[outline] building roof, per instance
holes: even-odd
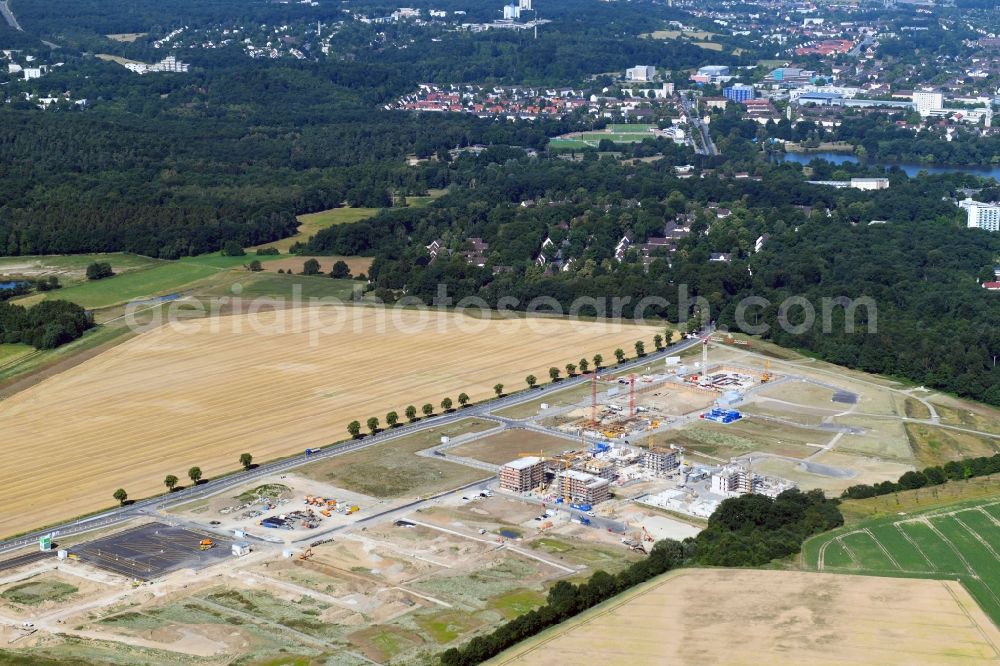
[[[563,470],[559,475],[564,475],[571,479],[584,483],[591,488],[609,484],[607,480],[588,473],[571,469],[569,470]]]
[[[510,468],[520,470],[529,468],[542,462],[542,459],[536,456],[529,456],[517,459],[504,464],[502,467]]]

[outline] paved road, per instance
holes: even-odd
[[[0,542],[0,555],[36,544],[39,537],[48,534],[64,537],[122,523],[134,518],[214,495],[261,478],[289,471],[312,462],[352,452],[429,429],[438,428],[471,417],[487,417],[493,411],[536,400],[553,393],[589,382],[591,377],[583,375],[482,402],[453,412],[427,418],[356,440],[314,449],[312,454],[300,454],[275,462],[262,464],[249,471],[235,473],[166,495],[137,501],[127,506],[105,511],[86,518],[72,520],[65,523]],[[616,372],[633,370],[701,343],[700,339],[692,338],[674,344],[661,350],[607,369]]]
[[[697,130],[702,140],[702,147],[700,148],[695,144],[696,153],[712,156],[718,155],[719,151],[712,140],[707,126],[702,122],[694,105],[688,96],[682,93],[680,97],[683,107],[691,125]]]
[[[19,31],[23,31],[16,18],[10,9],[7,0],[0,0],[0,13],[12,29]]]

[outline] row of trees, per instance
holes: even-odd
[[[357,438],[361,435],[362,424],[355,419],[348,424],[347,429],[352,438]],[[390,411],[385,416],[385,423],[390,428],[396,427],[400,421],[400,417],[397,411]],[[419,418],[416,406],[410,405],[404,409],[405,418],[411,423],[416,422]],[[381,424],[379,418],[374,416],[367,419],[366,425],[371,434],[379,432]],[[440,403],[441,410],[446,413],[454,410],[454,401],[449,397],[445,397]],[[426,403],[419,409],[425,418],[434,415],[435,410],[434,404]],[[471,403],[471,398],[462,391],[457,398],[459,404],[463,409]],[[495,384],[494,390],[499,397],[502,393],[503,384]]]
[[[197,485],[202,481],[203,475],[201,468],[197,466],[193,466],[186,472],[193,485]],[[239,462],[245,472],[253,468],[253,456],[249,453],[242,453],[239,458]],[[164,484],[168,492],[173,492],[176,488],[179,481],[178,477],[172,474],[168,474],[164,479]],[[113,494],[114,499],[123,507],[128,501],[128,494],[124,488],[118,488]]]
[[[571,378],[577,375],[578,369],[581,374],[588,374],[591,363],[585,358],[581,358],[578,364],[568,363],[564,366],[567,376]],[[561,370],[554,366],[549,368],[548,373],[553,384],[561,380]],[[646,355],[644,341],[635,341],[636,358],[640,358]],[[627,357],[623,349],[617,348],[614,352],[615,357],[618,364],[624,363]],[[600,370],[604,359],[601,354],[595,354],[593,360],[595,371]],[[534,388],[537,384],[537,377],[530,373],[525,379],[529,389]],[[656,333],[654,341],[657,351],[663,349],[664,336]]]
[[[913,490],[928,486],[942,485],[948,482],[988,475],[1000,472],[1000,454],[994,456],[970,458],[948,462],[940,466],[933,466],[920,470],[909,471],[900,476],[896,482],[886,481],[873,484],[860,484],[849,487],[842,494],[843,498],[864,499],[909,490]]]
[[[598,570],[584,583],[577,585],[561,580],[551,587],[545,604],[502,625],[489,634],[475,637],[462,647],[448,649],[440,657],[441,666],[470,666],[487,660],[515,644],[569,618],[649,579],[678,567],[692,565],[754,566],[798,552],[806,538],[844,524],[837,506],[838,500],[825,498],[821,491],[803,492],[789,489],[773,500],[762,495],[748,495],[723,501],[710,518],[708,527],[696,537],[680,542],[669,539],[656,542],[647,558],[633,564],[615,576]]]

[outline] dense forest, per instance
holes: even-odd
[[[449,164],[451,193],[426,210],[388,210],[372,220],[325,229],[299,250],[306,253],[374,255],[370,276],[379,296],[388,299],[402,292],[430,303],[443,283],[454,300],[476,295],[495,307],[503,296],[517,298],[522,308],[535,296],[552,297],[566,308],[577,298],[664,296],[670,304],[651,308],[643,314],[684,322],[694,311],[678,306],[680,288],[706,300],[713,320],[737,331],[736,306],[749,295],[766,298],[771,305],[749,310],[750,324],[768,326],[763,335],[785,346],[807,350],[833,362],[900,377],[1000,405],[1000,373],[993,367],[992,356],[1000,351],[1000,302],[976,282],[991,278],[1000,253],[1000,236],[962,227],[962,214],[948,198],[970,178],[960,175],[909,178],[897,169],[890,174],[891,188],[873,193],[809,185],[796,165],[757,165],[761,180],[732,178],[723,169],[701,178],[676,178],[668,161],[631,165],[591,154],[581,161],[526,156],[522,151],[497,148]],[[646,268],[636,246],[616,260],[615,247],[627,233],[639,242],[664,236],[667,223],[688,219],[691,229],[672,254],[654,250]],[[779,322],[779,304],[793,295],[807,298],[818,315],[812,325],[790,334]],[[845,325],[845,309],[830,306],[830,330],[823,330],[822,299],[873,299],[875,308],[857,307],[852,331]],[[571,263],[555,271],[536,262],[547,237]],[[465,260],[467,238],[481,238],[490,246],[482,268]],[[425,246],[436,240],[450,251],[431,261]],[[817,164],[821,177],[834,175],[834,167]],[[727,253],[729,261],[708,261],[713,253]],[[793,310],[787,327],[801,323]],[[724,219],[712,210],[727,209]],[[755,241],[766,235],[759,252]]]
[[[613,9],[599,2],[572,0],[546,10],[555,23],[537,39],[502,31],[481,34],[421,32],[401,40],[406,48],[375,48],[382,33],[405,31],[405,26],[371,26],[351,21],[335,39],[341,57],[318,60],[253,61],[236,45],[215,50],[197,49],[182,54],[194,66],[190,74],[139,77],[116,64],[71,51],[70,44],[148,61],[164,56],[146,38],[130,44],[108,41],[102,34],[174,27],[169,18],[184,15],[184,25],[210,25],[221,20],[265,23],[309,19],[340,20],[342,9],[255,2],[182,3],[182,8],[145,1],[118,6],[110,13],[103,3],[14,0],[14,8],[28,33],[62,42],[65,63],[41,79],[17,84],[19,90],[44,95],[61,90],[88,101],[86,109],[63,103],[44,114],[18,94],[0,108],[0,255],[126,250],[167,259],[216,250],[228,239],[247,245],[281,238],[295,229],[294,215],[344,205],[382,207],[405,195],[447,185],[447,171],[407,168],[406,156],[428,157],[475,143],[545,148],[547,137],[588,126],[574,121],[512,122],[461,116],[417,115],[386,111],[381,107],[424,81],[574,84],[596,72],[617,71],[642,60],[680,67],[699,65],[704,51],[684,42],[636,39],[639,31],[654,29],[676,11],[650,2]],[[353,11],[385,11],[385,7],[359,3]]]
[[[82,307],[72,303],[56,300],[42,302],[28,308],[0,301],[0,342],[28,344],[39,349],[51,349],[76,339],[94,325]]]
[[[451,648],[441,655],[441,666],[469,666],[481,663],[519,642],[658,575],[679,567],[697,565],[756,566],[799,552],[804,541],[811,536],[843,525],[843,517],[837,507],[838,501],[826,499],[821,491],[802,492],[790,489],[773,499],[757,494],[724,500],[709,519],[709,526],[696,537],[680,542],[668,539],[656,542],[648,556],[615,575],[598,570],[585,582],[578,585],[562,580],[550,587],[546,605],[519,616],[486,635],[477,636],[460,648]]]

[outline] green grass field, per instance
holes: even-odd
[[[119,262],[113,261],[114,257],[136,257],[132,255],[111,255],[111,264],[117,275],[97,281],[86,281],[54,291],[31,295],[15,301],[20,304],[30,305],[44,299],[55,299],[71,301],[89,310],[102,309],[140,299],[171,294],[199,281],[229,270],[239,269],[256,258],[263,262],[280,259],[280,255],[257,257],[249,251],[246,256],[230,257],[214,253],[185,258],[175,261],[154,260]],[[69,256],[61,258],[68,265],[89,263],[93,256]]]
[[[334,279],[323,276],[311,276],[280,274],[268,272],[255,273],[245,272],[234,272],[198,286],[193,296],[200,299],[209,298],[232,297],[236,294],[238,284],[239,297],[246,302],[258,298],[280,299],[291,304],[296,298],[301,299],[302,305],[307,305],[310,298],[336,298],[346,302],[352,298],[353,289],[362,283],[352,280]]]
[[[16,362],[31,353],[35,350],[29,344],[0,344],[0,368]]]
[[[576,148],[597,147],[602,139],[607,139],[617,143],[637,143],[654,136],[650,131],[656,125],[648,124],[612,124],[605,130],[576,133],[550,139],[549,144],[550,148]]]
[[[88,282],[45,294],[46,298],[50,300],[56,299],[74,302],[87,309],[98,309],[140,298],[167,294],[195,281],[206,278],[216,273],[220,269],[198,263],[188,262],[171,262],[147,269],[131,271],[100,280]]]
[[[304,242],[321,230],[331,226],[359,221],[373,216],[380,210],[376,208],[364,208],[340,207],[309,214],[301,215],[297,218],[300,223],[296,234],[287,238],[261,245],[260,248],[276,248],[284,254],[288,253],[290,247],[297,242]]]
[[[804,544],[802,558],[807,568],[835,573],[851,573],[882,576],[957,579],[961,581],[994,622],[1000,623],[1000,498],[994,497],[954,503],[936,509],[872,519],[817,536]]]

